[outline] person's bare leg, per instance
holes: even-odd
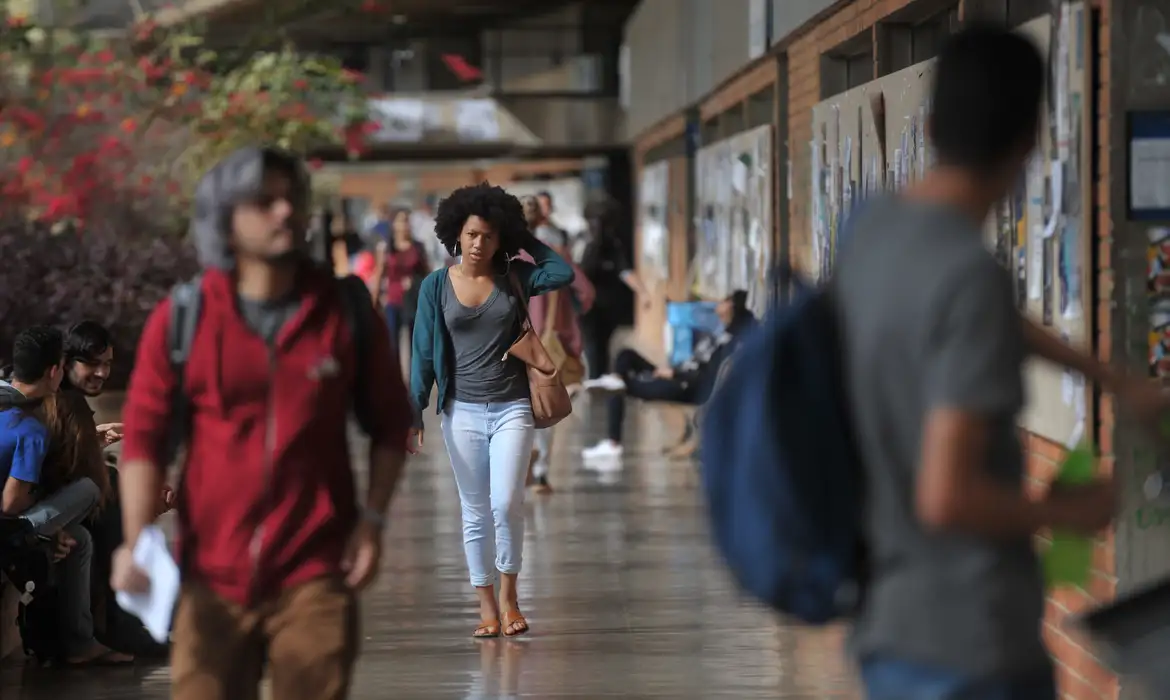
[[[518,596],[518,574],[500,574],[500,582],[499,609],[504,625],[503,632],[505,636],[514,636],[528,632],[528,625],[519,609]]]
[[[494,585],[475,587],[480,614],[481,623],[472,636],[483,638],[497,637],[500,633],[499,621],[501,612],[495,593]]]

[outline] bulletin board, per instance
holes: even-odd
[[[654,281],[668,280],[670,276],[670,239],[667,219],[669,202],[668,191],[670,176],[670,161],[662,160],[642,167],[638,194],[638,229],[639,273]]]
[[[1017,191],[1000,204],[988,219],[985,231],[987,243],[1015,280],[1016,303],[1021,310],[1073,344],[1085,346],[1089,341],[1089,325],[1085,319],[1086,299],[1084,261],[1089,259],[1089,220],[1081,209],[1085,150],[1082,145],[1085,90],[1084,3],[1063,4],[1060,17],[1043,16],[1018,28],[1051,57],[1050,95],[1044,110],[1038,148]],[[930,60],[856,88],[817,105],[813,111],[813,139],[811,143],[812,241],[811,259],[802,261],[823,277],[835,260],[839,230],[851,211],[871,193],[898,189],[920,178],[933,163],[933,155],[924,135],[933,64]],[[1025,368],[1028,404],[1020,422],[1027,430],[1060,443],[1073,444],[1083,438],[1090,398],[1082,378],[1037,361]]]
[[[810,143],[812,171],[812,240],[811,259],[804,261],[807,269],[822,277],[828,273],[836,256],[839,230],[851,211],[871,194],[889,189],[895,190],[920,177],[933,162],[925,138],[925,125],[933,63],[928,61],[902,70],[848,91],[813,108],[813,139]]]
[[[696,236],[694,256],[695,265],[693,291],[699,298],[711,300],[723,298],[739,288],[748,291],[748,307],[758,314],[762,313],[767,303],[770,271],[773,265],[774,245],[772,230],[773,203],[772,196],[772,127],[766,125],[744,132],[702,148],[696,153],[695,168]]]

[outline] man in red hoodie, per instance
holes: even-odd
[[[386,326],[371,305],[365,367],[358,367],[353,319],[347,317],[342,288],[330,270],[311,262],[305,247],[309,200],[308,180],[300,160],[277,150],[252,148],[234,152],[207,174],[197,188],[192,233],[205,270],[201,278],[201,311],[182,375],[181,389],[190,407],[182,483],[179,489],[179,564],[184,579],[173,626],[172,695],[179,700],[233,700],[256,697],[266,661],[275,700],[345,698],[358,648],[357,593],[377,574],[384,519],[402,467],[411,412],[397,363],[387,361],[391,351]],[[120,489],[123,503],[126,545],[114,555],[112,583],[116,591],[145,592],[150,582],[133,564],[132,549],[140,533],[154,518],[165,465],[178,372],[170,359],[171,300],[157,306],[144,328],[125,407]],[[368,489],[359,507],[347,441],[347,416],[359,381],[372,398],[363,425],[371,435]]]

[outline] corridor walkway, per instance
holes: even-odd
[[[657,410],[631,411],[629,435],[654,436],[627,453],[622,471],[604,475],[581,468],[580,447],[600,432],[600,412],[584,407],[561,430],[553,475],[558,492],[547,499],[530,498],[522,597],[534,633],[519,640],[472,641],[469,636],[477,621],[462,554],[458,502],[435,424],[428,456],[415,458],[393,511],[382,577],[364,599],[364,647],[353,695],[354,699],[473,700],[503,698],[780,698],[784,700],[829,700],[854,698],[850,676],[841,658],[841,633],[781,627],[769,613],[738,601],[708,542],[692,464],[660,458],[662,442],[672,429]],[[165,667],[74,671],[26,670],[9,666],[0,671],[0,698],[7,700],[166,698],[168,674]]]

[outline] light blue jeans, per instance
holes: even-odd
[[[443,412],[442,429],[445,446],[451,461],[461,504],[465,554],[473,587],[494,585],[498,573],[517,574],[521,571],[524,530],[523,504],[526,478],[535,432],[530,402],[526,400],[484,404],[451,401]]]

